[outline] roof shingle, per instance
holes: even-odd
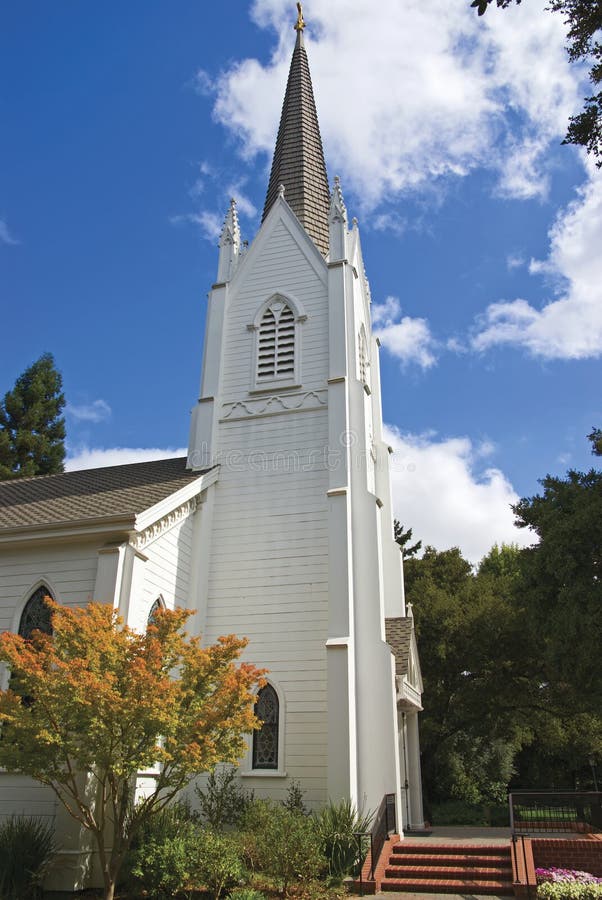
[[[192,472],[186,469],[186,457],[67,472],[54,475],[25,478],[0,482],[0,530],[31,526],[47,525],[122,516],[135,516],[199,478],[201,471]]]
[[[386,641],[392,648],[395,658],[395,665],[396,675],[400,676],[408,674],[413,619],[410,617],[385,618],[385,631]]]

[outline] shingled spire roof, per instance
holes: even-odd
[[[298,3],[299,17],[296,25],[297,37],[290,68],[262,220],[264,220],[278,197],[278,189],[281,184],[285,187],[285,198],[301,223],[324,257],[329,250],[329,229],[328,222],[329,200],[329,189],[323,150],[303,34],[304,23]]]

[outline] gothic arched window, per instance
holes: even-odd
[[[154,624],[155,614],[156,616],[157,611],[165,608],[165,605],[161,597],[158,597],[153,603],[150,609],[147,619],[147,626]]]
[[[263,723],[260,729],[253,733],[253,742],[252,765],[253,769],[278,769],[279,706],[279,702],[276,690],[267,683],[258,693],[254,710],[255,714]]]
[[[18,631],[19,635],[27,639],[30,639],[34,630],[38,630],[46,634],[52,634],[51,610],[44,601],[47,596],[54,600],[50,591],[45,585],[42,585],[35,590],[28,600],[23,610],[20,621]]]
[[[295,372],[295,317],[292,309],[283,300],[275,300],[265,311],[260,321],[258,333],[257,374],[258,383],[263,379],[270,379],[287,377],[293,379]]]

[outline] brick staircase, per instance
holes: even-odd
[[[436,893],[514,895],[510,844],[431,844],[406,840],[393,844],[388,853],[388,860],[380,858],[385,864],[379,887],[383,891],[422,893]]]

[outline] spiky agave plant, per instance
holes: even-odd
[[[0,900],[28,900],[37,896],[41,888],[42,882],[55,855],[54,830],[52,825],[33,817],[14,816],[0,825]]]
[[[337,803],[330,802],[316,817],[316,829],[322,843],[323,850],[327,860],[331,877],[339,879],[354,873],[361,862],[361,847],[357,833],[365,833],[370,830],[374,816],[373,812],[358,811],[352,801],[343,799]]]

